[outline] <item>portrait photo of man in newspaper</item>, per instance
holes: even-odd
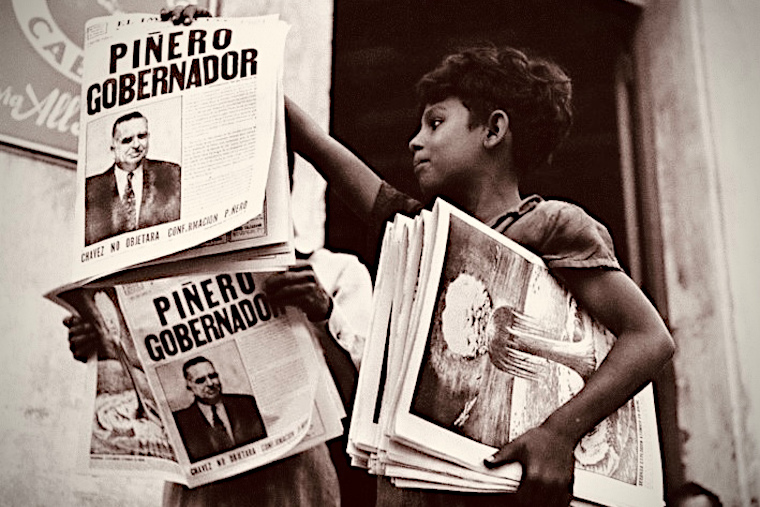
[[[117,118],[112,124],[110,148],[113,159],[112,165],[104,172],[88,177],[85,184],[85,245],[90,245],[119,234],[179,220],[181,204],[181,167],[177,163],[147,158],[150,144],[149,119],[139,111],[132,111]]]
[[[263,439],[267,434],[261,415],[254,397],[246,394],[223,394],[222,380],[213,363],[204,356],[195,356],[184,363],[182,370],[188,391],[193,394],[194,400],[189,406],[172,413],[191,462],[196,462],[222,452]]]

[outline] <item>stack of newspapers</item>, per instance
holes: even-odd
[[[92,19],[86,25],[74,220],[72,281],[45,296],[93,324],[101,338],[97,353],[88,363],[88,406],[83,415],[79,459],[88,472],[117,473],[162,478],[193,487],[229,477],[294,454],[342,434],[345,410],[323,358],[315,348],[314,330],[298,310],[272,306],[262,288],[268,276],[295,263],[293,244],[282,83],[284,44],[289,27],[275,16],[252,18],[203,18],[188,26],[176,26],[153,15],[127,15]]]
[[[440,199],[414,219],[400,215],[385,230],[376,283],[371,327],[362,363],[347,447],[354,464],[389,478],[396,487],[479,493],[514,492],[520,483],[521,465],[514,463],[489,471],[482,460],[527,430],[540,424],[548,415],[578,392],[612,347],[615,337],[591,318],[550,274],[539,257]],[[652,387],[648,387],[584,437],[575,450],[576,468],[573,494],[575,505],[646,506],[663,505],[662,472]]]

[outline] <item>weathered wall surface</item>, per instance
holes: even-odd
[[[3,347],[0,359],[0,380],[3,386],[0,400],[0,505],[57,506],[160,506],[162,482],[149,479],[95,478],[77,473],[75,458],[76,439],[85,400],[85,366],[73,360],[68,350],[65,328],[60,324],[65,312],[42,298],[43,293],[68,280],[69,234],[73,226],[73,204],[75,195],[75,171],[46,160],[38,160],[21,151],[0,149],[0,330]],[[255,11],[248,2],[228,0],[221,5],[223,15],[254,15],[277,12],[292,25],[286,56],[286,91],[326,126],[328,122],[332,25],[332,1],[319,0],[306,3],[281,1],[257,2]],[[318,181],[301,185],[308,196],[296,200],[301,206],[300,213],[313,221],[307,228],[317,232],[312,242],[322,241],[323,202]]]
[[[8,505],[119,505],[124,498],[134,499],[131,505],[156,505],[161,500],[158,481],[95,479],[76,473],[77,432],[85,399],[85,366],[74,361],[69,353],[65,330],[60,322],[66,313],[41,297],[44,292],[68,281],[69,263],[69,235],[72,228],[75,172],[70,169],[30,158],[21,154],[0,151],[0,173],[4,182],[0,202],[0,234],[2,245],[0,272],[0,330],[3,344],[0,377],[5,388],[0,396],[0,491],[0,503]]]
[[[760,494],[759,448],[760,438],[760,375],[756,366],[759,359],[760,295],[760,231],[755,222],[760,213],[760,177],[758,173],[760,118],[760,35],[757,30],[760,6],[751,1],[660,1],[647,3],[636,41],[636,53],[648,150],[644,157],[656,177],[662,221],[665,285],[670,324],[679,347],[675,359],[684,476],[718,493],[726,505],[758,505]]]

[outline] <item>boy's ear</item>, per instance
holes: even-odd
[[[484,146],[487,148],[491,148],[496,146],[502,142],[509,132],[509,118],[506,112],[499,109],[493,111],[490,115],[487,122],[487,134],[484,140]]]

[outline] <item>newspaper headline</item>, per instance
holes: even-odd
[[[171,32],[166,37],[161,33],[135,40],[130,44],[122,42],[110,45],[109,74],[119,74],[100,83],[93,83],[87,89],[87,114],[92,115],[115,106],[124,106],[132,102],[172,93],[177,89],[181,90],[208,85],[220,80],[229,81],[254,75],[257,71],[257,49],[251,48],[229,50],[233,37],[233,31],[227,27],[210,31],[198,29]],[[169,64],[171,60],[181,59],[187,56],[192,58]],[[207,50],[221,53],[206,55]],[[123,72],[127,66],[134,72]],[[165,61],[168,65],[157,65]]]
[[[237,273],[233,274],[221,274],[196,282],[191,282],[182,286],[181,290],[174,290],[168,295],[157,295],[152,301],[156,316],[163,327],[145,336],[144,343],[148,357],[155,362],[207,345],[226,336],[235,334],[280,316],[282,310],[269,305],[265,293],[257,291],[253,275],[249,273]]]

